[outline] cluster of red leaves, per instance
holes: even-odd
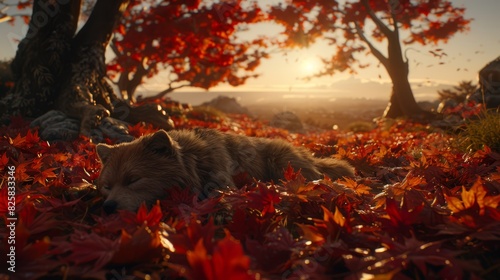
[[[111,44],[115,58],[108,63],[107,68],[109,76],[117,78],[120,89],[127,90],[129,94],[133,94],[135,90],[144,79],[152,77],[162,71],[169,72],[168,90],[186,86],[190,86],[208,89],[220,83],[227,83],[233,86],[241,85],[249,78],[257,76],[254,71],[262,59],[267,57],[265,39],[246,40],[242,41],[237,35],[238,31],[250,24],[262,21],[265,17],[259,7],[254,3],[250,4],[240,0],[213,2],[194,0],[188,1],[172,0],[167,3],[150,0],[144,1],[131,1],[118,26]]]
[[[500,155],[486,149],[468,155],[450,148],[451,136],[413,123],[399,122],[385,129],[381,127],[367,133],[328,132],[300,135],[269,127],[244,116],[234,116],[216,123],[179,117],[175,119],[178,128],[208,127],[254,136],[283,138],[297,145],[304,145],[318,155],[339,157],[350,161],[356,167],[357,179],[308,181],[290,166],[285,173],[285,180],[278,182],[258,182],[242,175],[234,179],[241,188],[202,200],[189,190],[172,189],[167,198],[149,209],[142,207],[135,213],[125,211],[106,216],[101,209],[102,199],[91,183],[98,175],[99,167],[93,143],[84,138],[69,142],[48,143],[40,140],[36,131],[28,130],[28,124],[18,119],[0,130],[0,169],[6,171],[8,166],[16,166],[16,279],[31,279],[43,276],[112,278],[123,279],[128,276],[153,279],[168,279],[179,277],[190,279],[329,279],[333,278],[458,279],[493,279],[500,271],[500,194]],[[1,173],[0,212],[2,223],[7,221],[7,173]],[[7,226],[0,226],[1,251],[6,252],[8,231]],[[130,131],[137,137],[152,130],[141,126],[133,126]],[[1,254],[0,261],[5,264],[6,254]]]
[[[282,36],[275,42],[284,48],[307,47],[320,39],[325,39],[336,51],[332,56],[321,58],[324,65],[324,70],[314,74],[314,76],[323,76],[345,71],[355,72],[359,68],[364,68],[369,65],[357,58],[371,52],[383,65],[386,59],[377,48],[375,42],[392,41],[399,46],[400,42],[391,40],[397,32],[405,45],[412,44],[419,44],[424,45],[445,42],[456,33],[467,31],[472,20],[465,18],[465,9],[447,0],[418,1],[402,0],[395,1],[379,0],[360,0],[346,1],[324,0],[296,0],[272,5],[268,14],[269,19],[283,27]],[[395,21],[398,28],[394,32]]]

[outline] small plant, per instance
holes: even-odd
[[[465,149],[474,151],[483,149],[486,146],[497,152],[500,152],[500,115],[498,110],[485,110],[476,118],[467,120],[462,132],[460,133],[459,142],[460,147]]]
[[[374,129],[375,127],[375,126],[372,122],[362,121],[357,121],[350,123],[348,126],[348,130],[357,133],[368,132]]]

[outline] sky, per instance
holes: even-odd
[[[500,0],[452,0],[454,5],[466,8],[466,18],[472,18],[469,32],[455,34],[446,44],[435,46],[430,45],[425,47],[414,45],[407,52],[410,62],[410,78],[417,100],[431,100],[437,97],[436,90],[453,86],[462,80],[470,80],[477,81],[477,72],[487,63],[500,55],[500,32],[498,28],[499,22]],[[296,50],[271,55],[271,59],[263,60],[256,72],[260,74],[259,78],[248,80],[246,84],[237,88],[226,85],[221,85],[211,89],[206,98],[225,92],[237,96],[243,92],[268,92],[284,98],[312,98],[320,96],[331,96],[331,99],[346,97],[389,99],[391,85],[385,70],[381,67],[376,68],[377,62],[370,54],[365,58],[365,62],[370,62],[371,66],[366,69],[359,70],[356,75],[342,73],[306,81],[301,78],[320,70],[319,57],[332,53],[331,48],[324,42],[319,42],[308,49]],[[4,37],[0,42],[0,58],[9,58],[14,56],[17,46],[15,41],[21,39],[26,31],[26,27],[19,24],[12,26],[5,23],[0,23],[0,35]],[[165,78],[161,74],[149,80],[137,89],[144,94],[162,91]],[[259,34],[275,34],[280,31],[280,27],[269,24],[261,24],[252,28],[248,36]],[[204,92],[193,88],[183,88],[171,96],[175,99],[185,99],[185,92]],[[433,56],[429,51],[440,47],[447,55],[440,59]],[[277,0],[258,0],[259,2],[267,4]]]

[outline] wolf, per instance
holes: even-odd
[[[310,180],[322,179],[324,174],[333,179],[354,176],[354,168],[345,161],[331,158],[316,158],[305,147],[296,147],[283,140],[243,136],[232,133],[225,133],[211,129],[196,129],[192,130],[176,130],[167,132],[163,130],[139,138],[131,142],[114,145],[100,144],[96,145],[96,152],[102,164],[100,174],[97,180],[97,186],[106,199],[103,205],[105,212],[110,213],[120,209],[134,211],[145,201],[148,206],[165,197],[167,189],[174,187],[190,188],[201,197],[213,195],[214,191],[234,187],[233,176],[244,173],[258,180],[278,182],[284,175],[284,170],[290,165],[295,169],[300,169],[303,176]]]

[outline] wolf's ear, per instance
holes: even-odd
[[[102,163],[106,163],[112,151],[112,146],[104,144],[98,144],[96,147],[96,151],[99,158]]]
[[[145,144],[146,144],[146,148],[153,152],[157,154],[165,155],[166,154],[173,154],[175,151],[174,147],[177,147],[177,143],[171,138],[165,130],[159,130],[153,134],[147,141]]]

